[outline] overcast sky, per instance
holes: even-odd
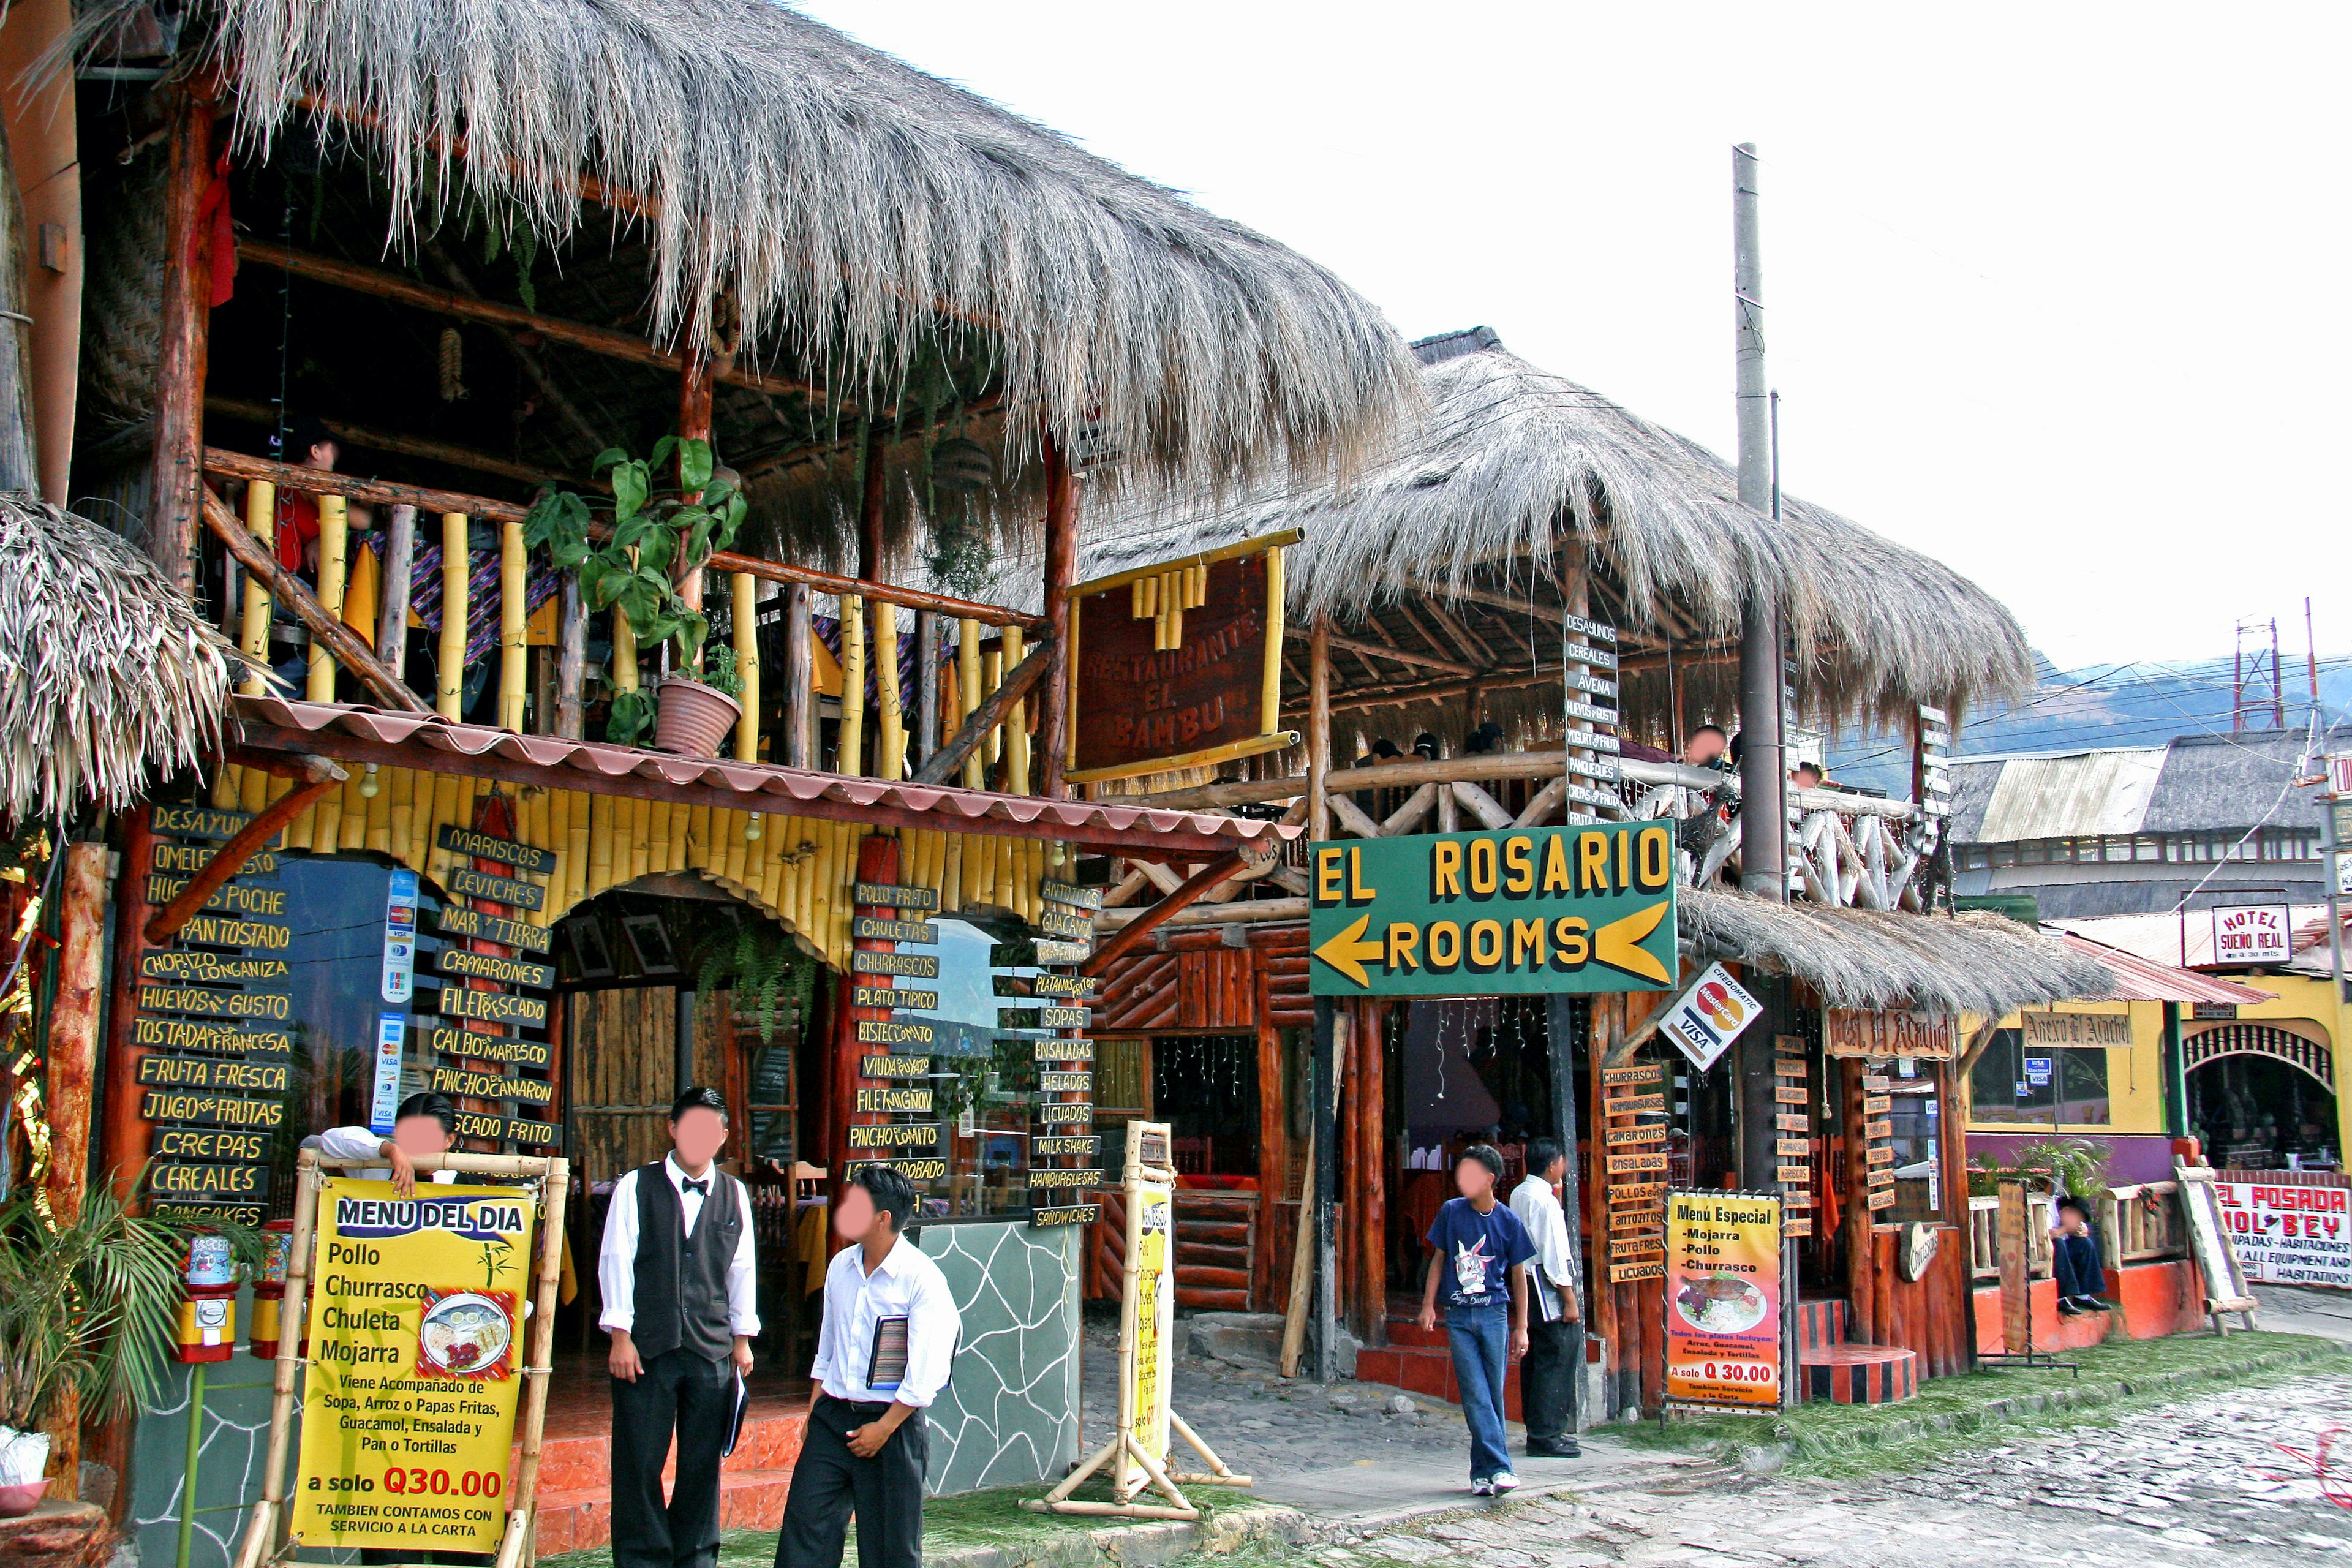
[[[1789,489],[1952,563],[2006,601],[2060,665],[2227,655],[2239,616],[2277,616],[2289,651],[2302,650],[2302,597],[2314,597],[2322,650],[2352,647],[2352,536],[2339,480],[2352,395],[2347,353],[2345,62],[2352,7],[1738,6],[1482,3],[1440,6],[1283,0],[1149,6],[1073,0],[811,0],[809,13],[1034,119],[1328,265],[1412,337],[1484,322],[1513,350],[1730,456],[1733,447],[1728,147],[1759,144],[1769,379],[1782,393],[1783,476]]]

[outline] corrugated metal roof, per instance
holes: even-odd
[[[2273,994],[2154,961],[2072,931],[2060,931],[2060,941],[2104,964],[2114,977],[2111,994],[2116,999],[2193,1004],[2202,1002],[2249,1005],[2273,999]]]
[[[1970,842],[1993,843],[2107,835],[2126,836],[2140,830],[2166,758],[2165,747],[2095,751],[2045,757],[2015,758],[2003,763]]]
[[[942,831],[1057,838],[1085,847],[1121,847],[1150,858],[1154,849],[1219,853],[1298,837],[1304,827],[1260,820],[905,784],[761,764],[697,759],[654,751],[512,731],[362,707],[239,695],[231,705],[245,745],[451,773],[476,773],[599,793],[660,796],[669,792],[710,791],[733,809],[851,820],[886,820],[908,814],[927,818],[916,825]]]

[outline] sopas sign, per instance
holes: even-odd
[[[1316,843],[1309,847],[1311,992],[1318,995],[1477,995],[1671,989],[1677,972],[1674,837],[1671,823],[1646,821],[1578,827],[1514,829]]]

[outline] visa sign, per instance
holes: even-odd
[[[1321,842],[1309,846],[1310,992],[1328,996],[1406,995],[1446,996],[1667,990],[1677,973],[1674,836],[1671,823],[1649,821],[1577,827],[1532,828]]]
[[[1709,1068],[1734,1039],[1762,1014],[1761,1005],[1718,963],[1712,964],[1661,1022],[1659,1033],[1674,1042],[1701,1071]]]

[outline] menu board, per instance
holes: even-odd
[[[156,1217],[183,1221],[226,1220],[258,1226],[267,1216],[272,1183],[271,1152],[284,1119],[292,1058],[291,928],[274,838],[256,849],[167,945],[141,954],[131,1038],[142,1052],[133,1071],[140,1113],[152,1125],[145,1178],[151,1211]],[[198,805],[157,803],[148,807],[153,838],[147,864],[138,868],[151,905],[166,904],[252,820],[248,814]]]
[[[1047,906],[1035,923],[1057,940],[1035,943],[1045,971],[1031,979],[1030,994],[1040,1002],[1031,1019],[1036,1075],[1033,1101],[1038,1116],[1032,1133],[1029,1185],[1033,1226],[1088,1224],[1099,1215],[1099,1203],[1080,1201],[1104,1185],[1099,1137],[1093,1130],[1094,1041],[1082,1034],[1089,1020],[1092,979],[1072,971],[1091,952],[1092,910],[1100,906],[1101,890],[1048,880],[1039,889]]]
[[[1664,1273],[1664,1204],[1668,1180],[1666,1102],[1662,1064],[1654,1062],[1602,1068],[1601,1103],[1607,1234],[1603,1246],[1611,1283],[1661,1278]]]
[[[878,1164],[896,1169],[919,1186],[946,1179],[950,1166],[934,1092],[933,1049],[943,1044],[954,1050],[954,1027],[942,1020],[902,1016],[937,1007],[939,993],[934,988],[894,984],[898,979],[937,980],[940,969],[938,954],[902,952],[902,944],[930,946],[939,942],[939,926],[924,915],[939,907],[936,889],[859,882],[853,889],[853,939],[863,944],[854,954],[854,986],[851,1002],[856,1040],[864,1047],[852,1105],[857,1120],[845,1129],[851,1170]]]
[[[1776,1036],[1774,1040],[1776,1176],[1783,1204],[1783,1237],[1811,1237],[1815,1172],[1812,1163],[1812,1123],[1807,1042],[1800,1037]]]
[[[551,874],[557,863],[552,852],[500,836],[486,827],[443,824],[436,838],[440,848],[465,858],[453,862],[444,879],[452,900],[432,916],[445,944],[434,956],[431,973],[440,983],[430,1017],[419,1019],[426,1087],[457,1102],[460,1140],[498,1144],[501,1152],[544,1155],[561,1146],[561,1129],[553,1120],[552,1048],[545,1039],[555,969],[541,957],[551,948],[551,931],[514,918],[516,911],[543,910],[546,889],[527,879]]]

